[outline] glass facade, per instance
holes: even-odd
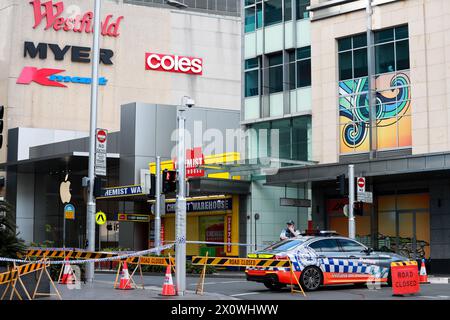
[[[244,16],[245,24],[244,29],[246,33],[255,31],[263,26],[267,27],[273,25],[283,22],[291,21],[293,16],[293,10],[295,10],[297,20],[309,19],[309,12],[307,9],[310,5],[310,0],[245,0],[244,5],[245,5]]]
[[[298,88],[311,86],[311,47],[309,46],[307,47],[299,48],[295,50],[289,51],[289,88],[292,90]]]
[[[311,142],[311,116],[302,116],[293,118],[270,121],[254,124],[247,127],[250,131],[248,135],[248,154],[254,157],[271,157],[283,159],[303,161],[308,161],[309,157],[309,145]]]
[[[185,10],[192,10],[225,15],[240,16],[240,6],[241,0],[178,0],[178,2],[183,3],[188,6]],[[174,8],[166,4],[166,0],[124,0],[124,3],[132,4],[137,5],[141,5]],[[253,1],[245,0],[247,2],[251,2]]]

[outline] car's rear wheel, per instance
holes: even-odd
[[[305,291],[314,291],[318,289],[322,283],[323,281],[323,276],[321,271],[318,267],[314,266],[310,266],[305,268],[302,272],[300,276],[300,283],[302,287]]]
[[[276,283],[268,281],[265,281],[264,284],[265,287],[272,291],[279,291],[283,289],[286,285],[284,284]]]

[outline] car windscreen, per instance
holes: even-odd
[[[276,243],[264,249],[263,251],[276,251],[278,252],[287,251],[291,250],[305,242],[305,240],[301,239],[294,239],[290,240],[287,240]]]

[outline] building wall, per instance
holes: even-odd
[[[412,153],[417,154],[446,151],[450,149],[450,136],[448,114],[448,80],[449,76],[447,68],[449,44],[445,30],[448,29],[450,8],[447,0],[410,0],[391,3],[374,7],[373,24],[374,30],[405,24],[409,26],[410,65],[412,119]],[[312,71],[312,95],[313,115],[312,119],[313,159],[322,163],[331,163],[339,161],[338,96],[338,79],[337,38],[365,32],[366,28],[366,15],[365,10],[358,11],[311,22]]]
[[[101,37],[100,47],[114,51],[113,66],[100,64],[100,76],[108,79],[107,86],[99,86],[99,101],[98,126],[117,132],[120,124],[120,105],[136,101],[145,101],[150,103],[179,104],[183,95],[190,95],[199,106],[240,110],[240,18],[227,16],[211,15],[196,12],[134,5],[109,0],[102,2],[102,21],[108,13],[113,15],[113,20],[123,14],[118,37]],[[67,88],[48,87],[33,83],[26,85],[15,84],[24,67],[65,69],[64,75],[90,77],[91,71],[90,63],[71,63],[70,50],[63,61],[55,61],[53,54],[49,49],[47,59],[24,57],[24,42],[59,44],[60,48],[66,45],[92,47],[92,34],[48,30],[44,30],[45,20],[34,30],[33,6],[27,1],[9,0],[2,2],[0,48],[0,103],[6,106],[5,117],[7,121],[4,132],[9,128],[20,127],[46,128],[85,131],[89,129],[90,85],[69,83]],[[145,70],[145,52],[176,54],[203,58],[204,74],[199,76]],[[93,10],[92,2],[77,0],[64,0],[65,10],[62,16],[67,17],[74,8],[82,13]]]

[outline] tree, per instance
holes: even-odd
[[[1,200],[0,203],[0,257],[12,258],[16,259],[19,258],[19,254],[22,254],[26,252],[26,246],[24,240],[19,238],[19,234],[16,229],[16,225],[14,219],[14,209],[8,202]]]

